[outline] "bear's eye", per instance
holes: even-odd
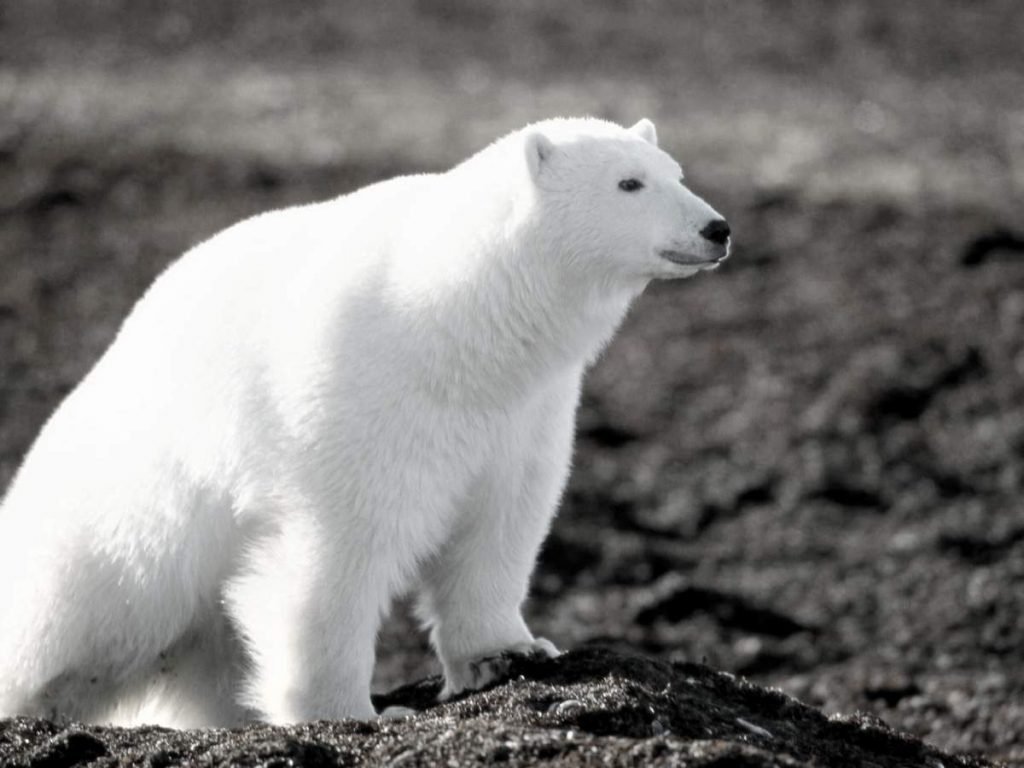
[[[628,178],[619,182],[618,187],[622,190],[628,192],[634,192],[644,187],[643,183],[637,179],[633,178]]]

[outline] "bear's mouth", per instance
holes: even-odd
[[[671,250],[663,250],[658,253],[661,257],[673,263],[685,266],[708,267],[718,265],[727,258],[728,252],[723,250],[721,255],[709,258],[707,257],[699,257],[689,253]]]

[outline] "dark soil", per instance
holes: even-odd
[[[985,762],[951,756],[895,731],[868,715],[830,718],[780,692],[768,690],[699,664],[662,662],[590,648],[553,660],[515,659],[509,683],[442,705],[433,704],[442,684],[436,677],[377,698],[379,706],[431,707],[409,719],[371,723],[320,722],[294,727],[255,726],[235,731],[178,731],[156,728],[121,729],[57,724],[25,718],[0,722],[0,762],[12,768],[52,768],[81,765],[168,766],[172,765],[309,766],[363,765],[414,766],[463,765],[615,765],[748,767],[814,765],[833,766],[982,766]]]
[[[573,478],[535,579],[530,625],[565,648],[596,643],[661,662],[582,651],[560,662],[516,667],[527,678],[400,723],[196,733],[71,728],[28,720],[0,724],[0,761],[66,766],[81,756],[163,765],[178,763],[346,764],[361,756],[415,763],[551,760],[707,764],[956,764],[883,728],[882,721],[940,748],[1024,765],[1024,51],[1024,3],[760,1],[536,3],[460,2],[397,4],[233,2],[164,4],[123,0],[73,5],[35,0],[0,8],[0,488],[6,483],[46,416],[109,342],[125,313],[159,270],[189,245],[252,212],[330,196],[392,174],[446,167],[503,132],[552,114],[589,112],[631,122],[646,113],[656,120],[663,145],[682,159],[693,187],[728,216],[737,242],[732,259],[716,273],[650,288],[586,383]],[[381,636],[379,690],[421,678],[437,670],[401,605]],[[775,686],[825,713],[865,713],[834,721],[754,684]],[[750,684],[712,673],[694,662],[744,675]]]

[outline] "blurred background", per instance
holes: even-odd
[[[774,686],[830,711],[864,710],[943,747],[1024,762],[1024,4],[1012,0],[894,3],[883,0],[592,0],[339,1],[201,0],[7,0],[0,5],[0,488],[4,487],[44,419],[110,342],[123,316],[159,270],[183,250],[242,217],[274,207],[331,197],[385,176],[447,167],[504,133],[546,116],[590,114],[630,124],[644,115],[656,121],[662,146],[683,162],[691,187],[730,218],[735,252],[723,269],[691,280],[651,286],[587,381],[573,478],[538,572],[529,611],[534,629],[564,646],[601,642],[669,658],[700,660]],[[401,607],[382,635],[379,686],[386,687],[436,669]]]

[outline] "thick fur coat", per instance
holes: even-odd
[[[392,179],[325,203],[272,212],[240,223],[193,249],[166,270],[132,310],[110,348],[44,426],[0,506],[0,581],[7,589],[0,621],[0,715],[64,716],[90,721],[190,726],[375,716],[369,696],[378,624],[395,594],[414,590],[447,679],[446,694],[485,684],[495,673],[485,660],[503,651],[557,653],[551,642],[533,637],[520,615],[531,572],[568,476],[581,375],[616,329],[631,302],[651,279],[689,276],[726,258],[727,235],[707,233],[721,217],[682,185],[679,166],[658,147],[649,120],[627,129],[598,120],[548,120],[509,135],[447,172]]]

